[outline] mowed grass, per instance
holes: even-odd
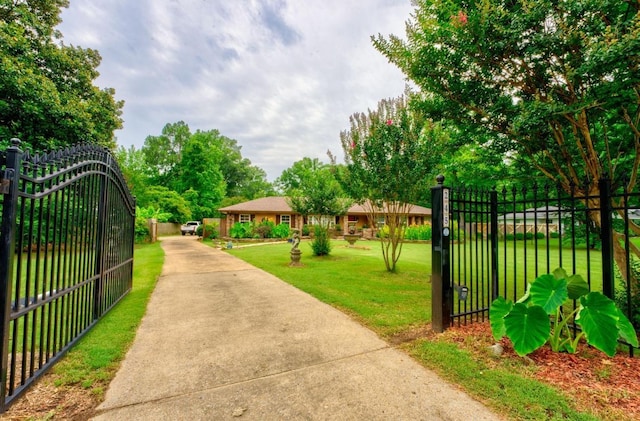
[[[388,273],[381,257],[380,243],[376,241],[358,241],[353,248],[347,247],[345,241],[333,241],[331,255],[321,257],[313,256],[309,241],[302,241],[299,248],[302,252],[301,267],[290,267],[290,244],[275,244],[230,249],[230,253],[266,271],[323,301],[332,305],[361,320],[368,326],[383,336],[391,335],[417,325],[422,325],[430,322],[431,288],[430,283],[431,269],[430,246],[422,244],[407,244],[403,246],[401,258],[395,274]]]

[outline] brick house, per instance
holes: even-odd
[[[304,224],[313,223],[313,217],[304,217],[291,209],[285,197],[277,196],[256,199],[218,209],[224,216],[221,221],[220,228],[220,236],[227,236],[234,223],[272,221],[277,225],[281,223],[289,224],[292,229],[302,229]],[[346,215],[336,216],[332,224],[341,226],[342,233],[347,233],[351,228],[358,232],[371,227],[375,225],[369,219],[364,207],[358,204],[354,204],[348,210]],[[412,204],[409,214],[408,225],[414,225],[431,224],[431,209]],[[383,218],[375,222],[378,227],[384,224]]]

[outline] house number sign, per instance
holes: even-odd
[[[449,190],[445,188],[444,190],[443,188],[443,229],[444,227],[443,233],[447,236],[449,232],[448,228],[449,226]]]

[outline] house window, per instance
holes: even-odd
[[[356,215],[348,215],[348,222],[355,222],[357,223],[359,219],[360,218]]]
[[[333,219],[327,216],[323,216],[319,217],[315,215],[311,215],[308,220],[310,225],[315,225],[332,226],[334,225],[333,220]]]
[[[251,215],[249,214],[240,214],[239,217],[239,221],[240,223],[251,222]]]
[[[286,224],[290,226],[291,224],[291,215],[280,215],[280,223],[282,224]]]
[[[385,217],[383,216],[378,216],[376,220],[376,225],[378,228],[382,228],[385,224]]]

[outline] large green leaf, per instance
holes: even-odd
[[[568,296],[566,278],[558,279],[550,274],[540,275],[532,284],[530,293],[531,297],[531,301],[533,304],[541,306],[547,314],[555,314],[558,307],[562,305]]]
[[[523,356],[535,350],[544,344],[550,336],[550,324],[548,315],[541,306],[535,305],[528,307],[521,303],[517,303],[504,319],[507,334],[513,343],[514,349],[518,355]]]
[[[614,356],[618,342],[618,316],[619,312],[613,301],[599,292],[592,292],[587,295],[580,298],[580,302],[582,307],[576,318],[576,322],[581,326],[588,343],[603,352],[609,356]]]
[[[618,320],[617,325],[619,333],[619,336],[629,344],[637,348],[639,345],[637,335],[635,330],[633,326],[628,319],[620,309],[616,309],[618,310]]]
[[[573,300],[576,300],[582,296],[588,294],[590,290],[589,286],[585,280],[579,275],[573,275],[567,279],[567,283],[568,297]]]
[[[504,317],[511,311],[513,307],[513,303],[504,299],[503,297],[499,297],[492,302],[490,309],[490,323],[493,335],[496,340],[500,340],[506,333],[506,328],[504,322]]]
[[[557,279],[568,279],[569,277],[565,269],[561,267],[557,267],[553,272],[553,276]]]

